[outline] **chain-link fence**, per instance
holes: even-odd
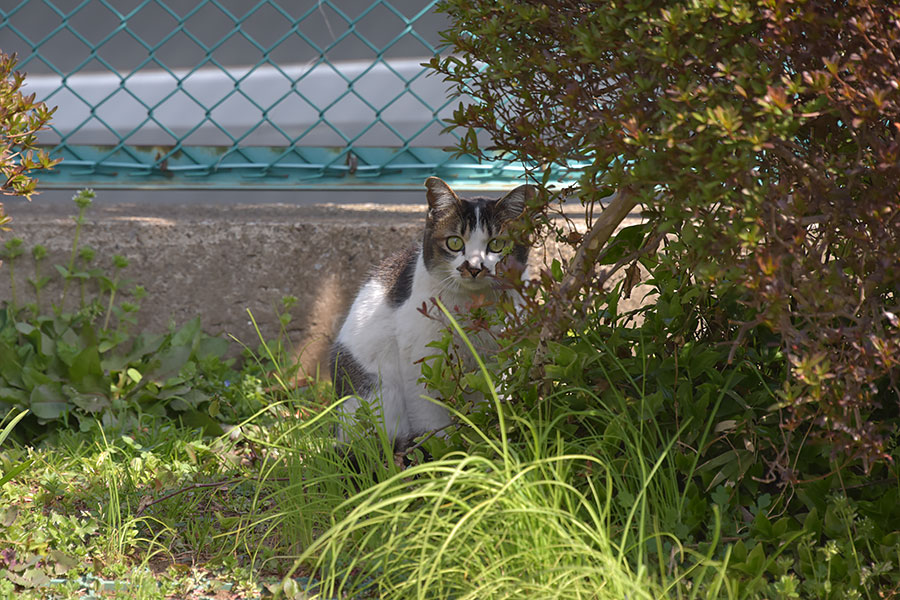
[[[41,176],[43,187],[93,186],[111,188],[169,187],[194,188],[288,187],[292,188],[373,187],[419,189],[424,178],[434,173],[467,187],[499,187],[522,175],[522,167],[503,163],[480,164],[470,157],[453,158],[443,148],[454,145],[453,133],[441,133],[457,101],[447,99],[447,85],[421,65],[438,51],[440,29],[447,24],[431,3],[411,0],[331,0],[311,1],[261,0],[9,0],[0,9],[0,50],[18,53],[20,70],[28,73],[26,90],[59,109],[42,140],[64,159],[53,173]]]

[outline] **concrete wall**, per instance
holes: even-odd
[[[238,193],[171,192],[148,197],[146,192],[101,191],[87,214],[80,241],[98,251],[97,265],[107,266],[114,254],[121,254],[131,261],[123,275],[149,291],[139,314],[142,328],[162,332],[170,321],[182,323],[199,314],[208,332],[231,334],[254,349],[259,341],[246,310],[251,310],[264,336],[272,339],[279,331],[276,313],[285,294],[298,297],[288,335],[304,352],[302,361],[312,369],[327,348],[347,302],[370,267],[397,246],[419,237],[423,221],[424,194],[394,194],[392,202],[380,195],[325,193],[289,194],[261,193],[252,199]],[[74,233],[76,208],[68,191],[50,191],[38,196],[30,205],[20,199],[6,200],[6,210],[13,218],[12,231],[0,238],[21,237],[28,249],[39,242],[49,249],[49,259],[44,268],[67,263]],[[29,284],[31,260],[29,254],[17,263],[17,289],[33,300]],[[11,298],[6,267],[0,267],[0,303]],[[59,290],[47,289],[47,298],[58,297]]]

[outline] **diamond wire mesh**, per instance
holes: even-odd
[[[456,141],[452,134],[440,134],[452,109],[443,84],[420,64],[435,53],[443,18],[433,11],[433,2],[405,0],[291,2],[272,0],[22,0],[10,8],[0,8],[0,49],[19,53],[19,66],[39,98],[59,107],[50,130],[42,140],[64,159],[56,171],[41,178],[44,186],[147,187],[360,187],[419,188],[424,177],[433,173],[472,187],[500,186],[521,175],[523,168],[504,163],[480,164],[470,157],[453,158],[441,149]]]

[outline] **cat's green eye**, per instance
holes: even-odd
[[[488,244],[488,251],[495,253],[501,253],[505,249],[507,245],[507,241],[503,239],[499,238],[493,238]]]
[[[452,251],[456,252],[462,250],[464,243],[461,237],[455,236],[451,236],[446,239],[446,246]]]

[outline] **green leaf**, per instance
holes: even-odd
[[[63,390],[73,405],[79,408],[83,411],[91,414],[100,412],[110,407],[111,403],[107,397],[98,393],[80,393],[70,386],[64,386]]]
[[[66,333],[71,333],[71,336],[62,336],[57,342],[57,356],[65,365],[71,367],[80,352],[80,343],[76,335],[70,329]]]
[[[172,348],[187,347],[192,350],[197,340],[198,336],[202,335],[201,328],[201,323],[199,317],[195,317],[173,334],[171,341]]]
[[[35,327],[25,322],[18,322],[14,325],[16,330],[23,335],[28,336],[35,331]]]
[[[47,376],[44,370],[35,368],[33,358],[30,358],[22,369],[22,379],[25,389],[32,389],[43,384],[50,384],[53,380]]]
[[[738,540],[735,544],[732,549],[732,559],[736,562],[744,562],[747,558],[748,554],[743,540]]]
[[[17,354],[11,347],[0,341],[0,377],[10,384],[22,386],[22,379],[21,375],[22,367]]]
[[[92,392],[96,391],[101,392],[105,391],[108,386],[104,385],[105,380],[103,371],[97,346],[91,346],[83,349],[74,359],[70,367],[69,373],[73,384],[82,392]]]
[[[181,396],[187,393],[192,389],[191,385],[181,384],[163,388],[157,396],[157,398],[163,400]]]
[[[44,420],[55,420],[66,414],[70,407],[62,393],[59,384],[44,383],[35,387],[32,391],[30,398],[30,409],[37,418]]]
[[[65,554],[58,550],[50,550],[49,556],[55,563],[53,566],[53,570],[56,575],[61,575],[74,568],[78,564],[78,560]]]
[[[22,572],[21,577],[23,587],[36,588],[48,585],[50,582],[50,577],[46,574],[42,568],[36,567],[31,567]]]
[[[0,488],[6,483],[12,480],[31,466],[34,460],[33,458],[28,458],[7,471],[0,474]]]
[[[113,348],[117,346],[119,342],[116,340],[106,339],[101,341],[98,347],[99,353],[104,354]]]
[[[24,390],[19,388],[4,386],[0,385],[0,402],[5,402],[20,406],[26,406],[28,399],[28,393]]]
[[[803,521],[803,526],[805,531],[813,533],[816,536],[820,535],[822,530],[822,525],[817,508],[812,508]]]
[[[206,413],[202,411],[192,410],[181,414],[180,418],[184,425],[195,428],[202,428],[206,435],[218,436],[224,434],[221,425]]]
[[[627,255],[637,250],[643,242],[645,236],[650,230],[652,224],[649,222],[622,228],[613,238],[608,241],[606,248],[597,263],[605,265],[612,264],[617,262]]]
[[[135,383],[140,383],[142,376],[140,372],[136,369],[130,366],[126,371],[127,376]]]
[[[746,573],[750,575],[756,575],[760,573],[765,562],[766,558],[762,543],[757,543],[749,553],[743,567]]]
[[[191,352],[191,348],[187,346],[173,346],[160,353],[153,362],[152,368],[143,375],[161,386],[169,379],[178,375],[181,370],[190,358]]]
[[[698,375],[711,368],[719,361],[721,354],[718,352],[711,350],[704,350],[697,355],[692,357],[690,364],[692,373]]]
[[[7,423],[0,432],[0,444],[2,444],[10,434],[16,425],[28,414],[28,410],[22,410]],[[9,412],[0,423],[6,420],[13,411]]]
[[[198,342],[196,347],[195,354],[197,358],[201,360],[212,357],[222,358],[230,348],[228,340],[218,337],[209,336],[204,334]]]
[[[563,270],[560,261],[557,259],[553,259],[550,267],[551,273],[555,281],[561,282],[563,278]]]
[[[181,396],[173,397],[170,406],[173,409],[177,411],[183,411],[196,410],[205,401],[209,400],[210,396],[199,390],[195,389],[190,389],[189,391]]]
[[[56,343],[52,338],[43,332],[40,332],[39,339],[39,352],[46,357],[54,357],[56,354]]]
[[[115,355],[104,357],[102,362],[103,368],[109,371],[120,371],[140,361],[144,358],[157,352],[162,345],[168,338],[168,336],[156,334],[151,335],[141,334],[135,338],[130,350],[127,355]]]

